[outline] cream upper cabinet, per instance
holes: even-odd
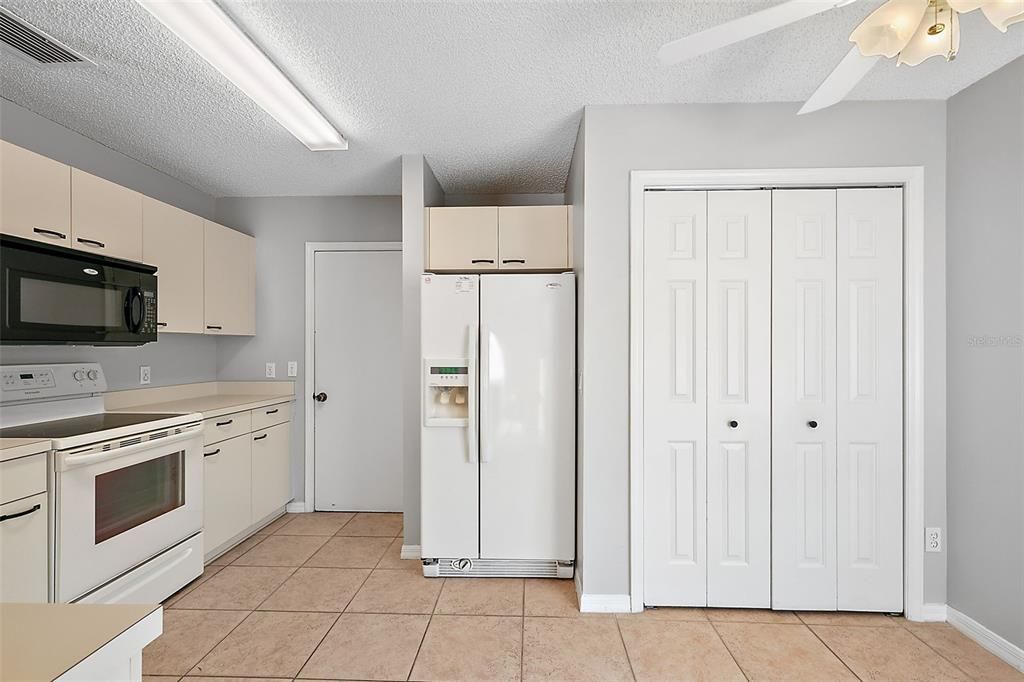
[[[204,221],[204,268],[205,332],[213,334],[255,335],[255,238],[210,221]]]
[[[6,142],[0,142],[0,232],[63,246],[71,246],[71,170],[69,166]]]
[[[204,333],[204,281],[203,272],[204,228],[202,218],[149,197],[143,197],[143,262],[157,267],[158,294],[157,325],[160,332]]]
[[[497,269],[498,249],[498,207],[444,207],[428,209],[428,268],[432,270],[453,271],[477,271]]]
[[[73,167],[71,171],[71,224],[72,248],[133,261],[142,261],[142,194]]]
[[[568,249],[568,211],[566,206],[504,206],[498,208],[498,246],[499,270],[512,270],[565,269],[569,266]]]

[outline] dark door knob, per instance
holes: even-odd
[[[734,420],[732,420],[728,422],[729,427],[732,428],[737,428],[738,426],[738,421]]]
[[[325,392],[320,392],[313,395],[313,399],[318,402],[326,402],[328,397]]]
[[[812,428],[813,429],[817,428],[818,424],[818,422],[814,420],[812,420],[807,422],[808,427]]]

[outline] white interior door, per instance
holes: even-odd
[[[644,559],[644,600],[647,605],[680,606],[703,606],[707,604],[706,418],[707,402],[705,362],[707,350],[707,191],[649,191],[645,192],[643,345]]]
[[[772,411],[773,415],[772,456],[772,606],[778,609],[810,609],[833,610],[837,609],[836,513],[836,191],[832,189],[779,190],[773,191],[772,344]]]
[[[575,422],[575,281],[572,273],[555,275],[529,274],[485,275],[480,277],[480,557],[488,559],[574,559]]]
[[[707,456],[707,602],[709,606],[737,607],[769,607],[771,595],[771,251],[771,192],[767,190],[714,191],[708,193]]]
[[[837,452],[838,606],[839,610],[903,611],[903,532],[902,347],[902,188],[866,188],[837,190]]]
[[[403,507],[401,396],[401,320],[402,300],[401,251],[318,251],[314,256],[315,310],[315,391],[328,394],[325,402],[314,402],[315,509],[329,511],[401,511]]]

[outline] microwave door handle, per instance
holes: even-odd
[[[186,429],[181,433],[128,446],[95,453],[71,454],[56,458],[56,464],[55,468],[59,471],[65,471],[70,469],[115,459],[133,454],[146,449],[182,441],[193,437],[201,431],[201,424]]]
[[[128,331],[132,333],[138,333],[143,325],[145,314],[145,307],[143,301],[143,296],[141,288],[137,287],[132,287],[128,291],[125,301],[125,321]],[[138,308],[136,311],[136,302],[138,302]]]

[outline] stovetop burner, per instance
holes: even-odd
[[[103,431],[176,417],[181,415],[173,413],[129,413],[105,412],[78,417],[28,424],[0,429],[0,438],[34,438],[51,439],[64,438]]]

